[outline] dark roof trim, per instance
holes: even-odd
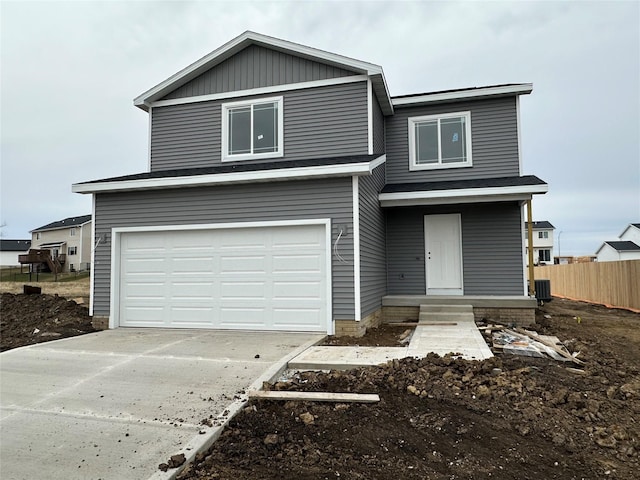
[[[506,177],[479,179],[443,181],[395,184],[387,184],[380,193],[416,192],[421,191],[451,190],[477,188],[494,188],[499,187],[522,186],[547,185],[544,181],[533,175],[528,176]]]
[[[530,82],[521,84],[507,84],[459,89],[392,97],[392,102],[395,107],[406,107],[437,103],[479,99],[491,97],[508,96],[514,96],[532,93],[533,86]]]
[[[532,224],[532,228],[535,229],[555,229],[555,228],[550,222],[546,221],[534,221]],[[526,224],[528,227],[529,222],[525,222],[525,226]]]
[[[6,252],[13,251],[24,252],[30,249],[31,240],[2,239],[0,240],[0,251],[8,251]]]
[[[80,226],[85,224],[91,221],[92,217],[90,214],[86,215],[74,217],[69,217],[65,219],[59,221],[53,222],[33,230],[30,232],[37,232],[41,231],[59,229],[68,228],[74,226]]]
[[[631,241],[605,241],[604,243],[612,247],[617,251],[640,251],[640,246],[635,243]]]
[[[542,194],[548,192],[548,185],[537,177],[533,176],[526,176],[522,177],[510,177],[483,179],[396,184],[386,185],[378,196],[382,207],[388,207],[471,203],[488,202],[523,201],[531,198],[532,194]]]
[[[287,161],[281,161],[253,164],[242,163],[234,164],[226,164],[210,167],[174,170],[157,171],[104,179],[72,185],[72,191],[78,193],[95,193],[99,192],[207,186],[225,184],[258,182],[358,175],[368,175],[378,166],[386,162],[386,155],[367,155]]]

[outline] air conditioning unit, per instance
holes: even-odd
[[[550,280],[546,279],[534,280],[535,290],[535,295],[538,302],[548,302],[552,300]]]

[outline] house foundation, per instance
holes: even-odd
[[[361,337],[365,334],[367,329],[376,327],[383,323],[383,307],[366,316],[360,321],[348,320],[335,320],[335,336],[344,336]]]
[[[528,297],[498,296],[437,296],[415,295],[394,295],[383,297],[382,318],[383,323],[410,321],[418,321],[420,305],[472,305],[475,321],[484,321],[509,325],[528,326],[535,323],[535,311],[537,307],[537,302],[535,298]]]

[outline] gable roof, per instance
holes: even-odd
[[[169,93],[251,45],[257,45],[266,47],[282,52],[291,53],[303,58],[319,61],[334,66],[348,69],[370,77],[373,89],[385,115],[393,114],[393,107],[382,68],[381,66],[325,51],[250,31],[247,31],[240,35],[140,95],[134,99],[134,105],[146,111],[153,102],[159,100]]]
[[[532,229],[555,229],[555,228],[550,222],[546,221],[535,221],[533,222],[532,223]],[[528,226],[529,222],[525,222],[525,225]]]
[[[87,215],[73,217],[69,217],[62,220],[56,221],[35,229],[30,232],[35,232],[49,230],[68,228],[72,226],[80,226],[87,223],[91,221],[92,215]]]
[[[601,247],[598,251],[599,252],[605,244],[613,248],[617,251],[621,252],[626,251],[640,251],[640,246],[631,241],[605,241]]]
[[[630,223],[623,231],[619,236],[620,237],[622,237],[630,228],[634,228],[640,230],[640,223]]]
[[[10,251],[25,252],[30,249],[31,244],[31,240],[2,239],[0,239],[0,251]]]

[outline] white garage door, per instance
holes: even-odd
[[[120,269],[119,322],[121,326],[307,331],[324,332],[328,331],[327,280],[325,225],[299,225],[291,226],[150,232],[128,232],[120,234]]]

